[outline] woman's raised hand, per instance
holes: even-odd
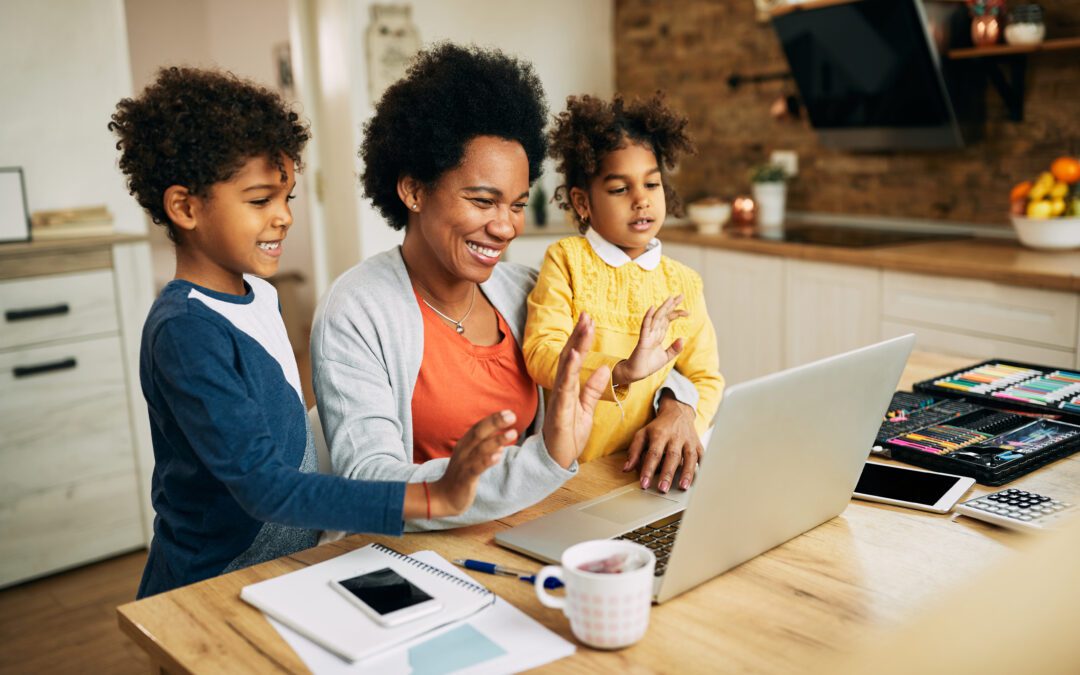
[[[505,447],[514,443],[517,438],[517,431],[513,428],[516,418],[512,411],[505,410],[486,417],[471,427],[455,446],[445,472],[441,478],[429,485],[432,518],[452,516],[462,513],[472,505],[476,495],[479,478],[483,472],[500,461]]]
[[[543,437],[550,457],[562,467],[567,468],[576,460],[584,449],[591,430],[595,406],[607,384],[610,374],[608,367],[603,366],[595,371],[582,386],[580,379],[580,373],[584,357],[588,352],[594,337],[594,323],[587,313],[582,313],[559,358],[553,391],[544,422]]]
[[[665,349],[663,345],[670,323],[676,319],[688,316],[688,311],[676,308],[683,299],[682,294],[667,298],[658,308],[651,307],[647,310],[642,322],[638,343],[629,357],[616,365],[612,372],[612,383],[616,386],[626,385],[644,378],[656,372],[673,359],[682,351],[684,342],[682,338],[677,339]]]

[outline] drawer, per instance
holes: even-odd
[[[37,277],[4,281],[0,282],[0,312],[3,316],[3,326],[0,330],[0,350],[58,340],[114,332],[118,329],[117,312],[112,270],[96,270],[88,272]]]
[[[1072,351],[1076,349],[1078,309],[1080,294],[1015,287],[983,281],[935,277],[886,271],[884,278],[882,310],[888,320],[909,321],[957,330],[963,333],[986,336],[995,339],[1022,340]]]
[[[1074,352],[984,337],[977,337],[904,322],[883,321],[882,326],[882,340],[915,332],[917,340],[915,349],[923,351],[970,357],[972,364],[989,359],[998,358],[1060,368],[1071,368],[1074,361]]]
[[[0,587],[20,581],[138,548],[144,545],[135,478],[131,472],[110,474],[24,495],[20,498],[0,504]]]
[[[0,353],[0,438],[0,505],[33,492],[69,484],[78,480],[121,472],[134,476],[135,460],[120,342],[116,335],[10,352]]]

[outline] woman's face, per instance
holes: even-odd
[[[410,214],[404,245],[411,258],[410,263],[422,267],[421,274],[426,274],[433,266],[449,278],[480,283],[487,280],[511,241],[522,232],[529,188],[529,169],[527,155],[518,142],[492,136],[478,136],[467,143],[461,165],[445,172],[432,188],[403,181],[402,197]]]

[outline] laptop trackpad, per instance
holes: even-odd
[[[616,523],[627,523],[641,520],[661,510],[679,504],[674,500],[668,499],[657,494],[639,490],[633,490],[584,508],[581,512]]]

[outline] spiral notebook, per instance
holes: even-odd
[[[241,599],[338,656],[350,661],[356,661],[412,639],[432,630],[469,617],[494,603],[496,596],[487,588],[379,544],[371,544],[330,560],[279,577],[243,587],[240,594]],[[443,608],[437,613],[394,627],[384,627],[369,618],[329,585],[330,579],[342,579],[385,567],[389,567],[439,601]]]

